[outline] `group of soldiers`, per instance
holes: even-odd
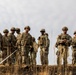
[[[20,28],[17,28],[13,27],[9,30],[12,32],[9,33],[8,29],[6,29],[3,31],[4,35],[3,36],[0,32],[0,51],[2,51],[2,60],[3,60],[8,56],[14,52],[16,49],[17,51],[6,60],[2,63],[4,64],[8,63],[9,64],[15,64],[13,63],[22,64],[30,65],[28,64],[35,65],[36,65],[36,57],[39,46],[40,48],[40,54],[41,64],[44,65],[48,65],[48,57],[49,51],[50,41],[48,37],[48,33],[46,33],[45,29],[42,29],[40,30],[41,34],[38,38],[38,43],[36,42],[35,37],[34,37],[29,33],[30,29],[30,28],[31,27],[27,26],[23,29],[26,31],[22,33],[20,32]],[[67,57],[69,56],[68,51],[70,46],[72,46],[72,55],[73,59],[72,60],[72,64],[76,64],[76,31],[74,32],[74,36],[73,38],[67,33],[68,29],[67,27],[63,27],[62,30],[64,32],[59,35],[58,36],[55,46],[58,50],[56,53],[57,57],[57,62],[58,66],[61,66],[62,62],[62,58],[63,60],[64,67],[66,67],[67,63]],[[17,36],[15,36],[15,31],[17,34]],[[1,58],[1,54],[0,56]]]
[[[64,73],[67,72],[67,66],[68,62],[67,64],[67,59],[69,55],[68,50],[69,52],[69,47],[72,47],[72,56],[73,60],[72,58],[72,64],[75,65],[76,63],[76,30],[74,33],[74,37],[72,38],[68,33],[67,35],[68,28],[67,27],[63,27],[62,30],[64,32],[59,35],[58,36],[57,41],[55,45],[57,49],[58,49],[56,53],[57,57],[58,70],[59,74],[57,75],[61,75],[60,72],[61,74],[61,70],[62,58],[63,60]],[[66,75],[68,74],[63,74]]]
[[[27,26],[24,28],[25,32],[21,33],[20,30],[20,28],[17,28],[13,27],[9,30],[11,31],[10,34],[8,29],[6,29],[3,31],[4,35],[3,36],[0,32],[0,52],[2,51],[2,56],[1,53],[0,54],[0,58],[2,58],[3,63],[1,63],[5,65],[6,64],[10,64],[8,65],[12,64],[16,64],[20,65],[21,64],[32,65],[36,65],[36,57],[39,46],[40,48],[40,57],[42,65],[48,65],[48,57],[49,49],[50,41],[48,37],[48,35],[45,31],[45,29],[42,29],[40,30],[41,34],[39,38],[38,36],[38,44],[35,40],[35,36],[34,38],[30,33],[29,34],[30,28],[31,27]],[[15,35],[15,31],[17,35],[16,37]]]

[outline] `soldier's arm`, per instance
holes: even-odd
[[[48,48],[50,45],[50,39],[48,37]]]
[[[68,45],[71,45],[72,43],[72,37],[69,35],[67,42]]]
[[[61,35],[58,35],[57,42],[58,44],[63,42],[62,38],[61,40]]]
[[[35,41],[34,46],[35,50],[34,48],[35,52],[38,52],[38,45]]]
[[[20,37],[20,45],[24,45],[22,39],[23,41],[23,34],[24,36],[23,32]]]
[[[46,44],[46,48],[50,47],[49,46],[49,40],[47,35],[45,35],[45,38],[46,42],[45,40]]]
[[[40,37],[38,37],[38,48],[40,45]]]
[[[33,46],[32,36],[30,34],[30,45]]]

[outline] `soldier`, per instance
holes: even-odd
[[[29,32],[30,31],[30,27],[28,26],[27,26],[23,29],[26,31],[22,33],[21,38],[21,44],[22,48],[21,46],[22,50],[21,48],[22,52],[21,50],[22,61],[22,65],[23,64],[29,65],[30,63],[30,59],[29,55],[30,51],[32,48],[32,37]]]
[[[1,62],[3,57],[2,46],[2,39],[3,37],[1,33],[0,34],[0,60]]]
[[[2,47],[3,45],[3,59],[5,59],[8,55],[9,57],[9,48],[10,44],[8,35],[9,31],[6,29],[2,32],[4,33],[3,38]],[[5,63],[9,64],[8,60],[8,58],[6,62],[5,60],[3,64],[7,64]]]
[[[49,52],[50,40],[48,37],[48,33],[45,33],[45,35],[47,38],[46,37],[47,42],[46,40],[46,48],[47,46],[46,50],[47,48],[46,53],[46,59],[47,57],[46,62],[48,65],[48,56]]]
[[[2,34],[0,32],[0,50],[2,50]]]
[[[45,29],[41,29],[40,33],[41,31],[41,35],[38,39],[38,44],[40,48],[40,54],[41,64],[44,65],[48,65],[48,63],[46,61],[48,52],[47,54],[47,37],[45,35]]]
[[[63,66],[64,66],[64,74],[67,69],[67,57],[68,57],[68,47],[70,46],[72,39],[71,36],[69,34],[67,34],[68,28],[67,27],[64,27],[62,28],[63,33],[60,34],[57,39],[56,46],[58,48],[57,55],[59,57],[57,58],[57,64],[58,64],[58,67],[60,67],[58,68],[59,72],[60,72],[61,69],[62,59],[63,59]],[[60,69],[59,69],[60,68]],[[65,75],[65,74],[64,75]]]
[[[73,58],[72,63],[73,65],[76,64],[76,30],[74,33],[74,37],[72,39],[72,49],[73,51],[72,56]]]
[[[17,38],[16,36],[17,40],[16,45],[18,49],[18,51],[16,53],[16,60],[17,64],[21,64],[21,40],[20,42],[21,37],[20,28],[16,28]]]
[[[10,50],[10,54],[14,52],[16,49],[16,42],[17,40],[15,34],[14,36],[15,31],[15,27],[13,27],[9,30],[11,30],[11,33],[8,34],[10,41],[10,48],[11,46]],[[9,64],[15,64],[16,57],[16,53],[14,53],[11,57],[11,63]]]
[[[38,49],[38,44],[36,42],[34,37],[32,37],[33,45],[33,47],[30,54],[31,56],[30,55],[31,59],[30,60],[32,61],[29,61],[33,64],[31,65],[36,65],[36,57]]]

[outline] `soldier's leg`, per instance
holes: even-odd
[[[4,49],[3,52],[3,61],[7,56],[7,49]],[[2,63],[5,65],[6,64],[6,60]]]
[[[44,52],[42,53],[43,57],[42,60],[44,65],[47,65],[48,60],[47,62],[48,54],[45,50],[45,49],[44,47],[42,51]]]
[[[18,64],[18,57],[19,55],[17,50],[16,55],[16,64]]]
[[[74,57],[73,55],[74,60],[74,64],[76,64],[76,51],[74,51]]]
[[[18,63],[21,64],[21,59],[22,61],[21,56],[21,51],[19,49],[19,52]]]
[[[62,61],[62,57],[63,59],[62,54],[61,50],[64,48],[62,46],[58,46],[58,55],[57,59],[58,69],[58,75],[62,73],[61,67]]]
[[[15,64],[16,62],[16,53],[12,54],[15,50],[12,46],[11,51],[12,56],[10,57],[11,59],[11,64]]]
[[[72,63],[74,66],[74,52],[72,52]]]
[[[73,48],[72,59],[72,63],[74,66],[75,62],[74,51],[74,50]]]
[[[34,65],[36,65],[36,53],[34,53]]]
[[[21,63],[24,64],[24,56],[25,58],[24,54],[25,48],[23,45],[21,48]]]
[[[25,47],[25,54],[24,52],[25,56],[24,60],[26,65],[30,65],[30,61],[29,50],[30,49],[27,45],[27,47]]]
[[[34,52],[32,52],[32,65],[36,65],[36,53]]]
[[[76,56],[75,58],[75,62],[74,62],[76,65]]]
[[[67,62],[68,52],[68,48],[66,47],[63,49],[65,50],[63,60],[64,58],[64,66],[66,67],[67,66]]]
[[[3,59],[3,53],[0,49],[0,63]],[[2,64],[3,64],[3,63],[2,62]]]
[[[43,54],[43,52],[41,48],[40,54],[41,64],[44,65]]]
[[[10,54],[10,53],[9,50],[10,52],[10,47],[7,47],[7,56],[11,55]],[[7,60],[7,64],[10,64],[9,59],[10,61],[9,57]]]
[[[33,52],[30,52],[30,65],[33,65]]]
[[[68,47],[64,47],[64,52],[65,50],[64,54],[64,58],[63,56],[64,62],[63,61],[64,66],[64,69],[65,75],[67,75],[67,63],[68,51]]]
[[[48,53],[45,53],[45,64],[48,65]]]

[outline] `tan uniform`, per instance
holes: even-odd
[[[46,56],[46,62],[48,65],[48,60],[49,62],[48,58],[49,50],[50,42],[50,38],[49,40],[48,36],[46,36],[46,41],[47,39],[46,44],[46,53],[47,51]]]
[[[41,51],[40,49],[40,54],[41,64],[43,65],[47,65],[48,63],[48,61],[46,59],[48,58],[47,47],[48,46],[47,43],[47,37],[44,35],[46,34],[42,35],[38,38],[38,46],[39,44]]]
[[[58,48],[57,55],[57,63],[60,69],[59,70],[60,72],[61,68],[62,67],[60,67],[62,63],[62,58],[63,60],[63,64],[65,71],[67,69],[66,66],[67,68],[67,63],[68,51],[68,47],[70,46],[72,38],[71,37],[69,34],[60,34],[57,39],[56,46]]]
[[[33,47],[31,53],[30,59],[31,58],[30,60],[32,61],[30,61],[32,65],[36,65],[36,57],[38,49],[38,45],[34,40],[33,45]]]
[[[21,50],[22,62],[24,64],[29,65],[30,61],[29,53],[32,47],[32,36],[28,33],[22,33],[21,38],[21,44],[22,48],[21,46],[22,50],[21,48],[22,52]]]
[[[16,37],[17,39],[16,45],[18,49],[18,51],[16,53],[16,60],[17,64],[21,64],[21,40],[20,42],[21,38],[21,33],[16,35],[18,36]]]
[[[76,38],[75,35],[72,39],[72,52],[73,50],[72,57],[73,57],[72,64],[76,64]]]

